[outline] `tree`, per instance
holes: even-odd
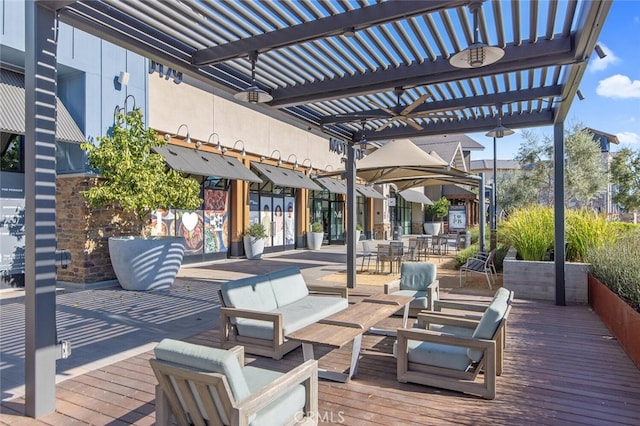
[[[520,170],[513,170],[499,175],[497,179],[497,199],[498,207],[507,214],[519,209],[523,208],[536,203],[538,194],[536,189],[529,183],[529,178],[526,173]]]
[[[128,113],[117,112],[114,127],[109,134],[98,139],[99,144],[83,143],[81,148],[87,151],[89,165],[97,170],[100,175],[97,185],[84,192],[84,196],[91,207],[99,207],[115,203],[124,211],[136,214],[142,232],[144,221],[151,212],[159,208],[165,209],[174,208],[190,210],[198,208],[201,204],[199,183],[193,178],[184,177],[180,172],[166,168],[164,158],[152,151],[152,147],[166,145],[165,141],[159,138],[152,129],[145,129],[141,110],[137,108]]]
[[[565,131],[565,202],[572,202],[580,206],[586,206],[592,201],[606,188],[607,180],[601,160],[599,144],[593,139],[593,135],[579,123]],[[528,131],[523,131],[523,137],[527,140],[520,147],[516,158],[527,173],[527,184],[531,186],[538,192],[538,202],[550,206],[553,202],[554,168],[553,157],[553,139],[546,135],[540,141],[535,133]]]
[[[615,154],[610,166],[610,171],[611,181],[616,187],[613,197],[613,201],[619,205],[625,212],[636,212],[640,211],[640,149],[634,152],[629,148],[623,148]]]
[[[426,212],[429,217],[438,220],[440,220],[446,216],[448,212],[449,207],[451,203],[447,198],[443,196],[439,200],[435,201],[432,205],[428,205],[426,208]]]

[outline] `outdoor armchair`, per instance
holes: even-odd
[[[388,294],[413,297],[414,299],[409,306],[409,316],[415,316],[423,310],[433,310],[434,303],[439,297],[439,280],[436,279],[437,271],[437,265],[427,262],[404,262],[401,267],[400,278],[384,285],[384,293]]]
[[[462,287],[462,275],[465,274],[465,280],[468,273],[477,273],[485,275],[490,290],[492,287],[492,283],[495,284],[495,278],[497,274],[494,262],[495,261],[496,249],[492,249],[489,253],[480,252],[474,256],[469,258],[465,264],[461,266],[459,273],[460,281],[460,287]]]
[[[397,330],[397,343],[394,351],[397,357],[397,378],[401,383],[410,382],[479,395],[487,399],[494,399],[496,395],[496,376],[502,373],[501,349],[503,345],[503,327],[507,320],[511,307],[508,299],[503,292],[500,297],[494,298],[479,320],[432,315],[428,313],[418,315],[418,326],[414,328],[402,328]],[[443,331],[435,331],[430,328],[437,322]]]
[[[244,352],[241,346],[226,350],[197,345],[165,338],[155,348],[155,356],[150,363],[159,383],[156,387],[156,421],[158,425],[170,425],[172,416],[179,425],[232,425],[317,424],[318,394],[317,361],[309,360],[287,373],[283,373],[244,365]]]

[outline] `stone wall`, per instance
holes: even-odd
[[[516,259],[516,252],[512,248],[504,259],[503,270],[504,275],[503,286],[508,289],[514,291],[515,297],[525,299],[533,299],[555,301],[555,262],[543,261],[524,261]],[[565,262],[565,300],[567,304],[586,304],[588,300],[588,281],[587,276],[588,264],[581,263]]]
[[[115,275],[110,262],[108,250],[108,237],[116,235],[129,235],[137,233],[135,218],[124,215],[117,209],[109,207],[90,209],[81,193],[96,184],[97,178],[85,175],[63,175],[56,178],[56,202],[57,248],[70,250],[71,256],[71,264],[66,268],[58,268],[57,277],[59,281],[81,284],[115,280]]]

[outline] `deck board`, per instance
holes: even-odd
[[[503,375],[497,378],[497,398],[491,401],[450,391],[414,384],[399,383],[396,379],[395,358],[391,355],[394,338],[376,335],[365,335],[358,373],[350,383],[344,384],[320,380],[319,391],[320,424],[377,425],[413,425],[436,424],[468,425],[487,424],[498,425],[525,424],[548,425],[578,424],[597,425],[608,424],[637,425],[640,414],[640,373],[596,315],[586,306],[559,307],[547,302],[515,300],[509,321]],[[0,425],[123,424],[152,425],[155,421],[154,387],[156,380],[148,364],[153,352],[148,351],[138,355],[59,383],[57,387],[57,411],[36,420],[24,417],[24,398],[1,403]],[[349,368],[351,347],[350,343],[339,349],[317,348],[320,366],[340,371]],[[247,355],[248,363],[258,366],[286,372],[302,362],[302,350],[297,349],[278,361],[267,358]],[[210,330],[185,339],[191,342],[219,347],[218,330]],[[393,317],[378,325],[392,328],[399,325],[401,317]],[[488,300],[483,296],[455,295],[458,300]],[[354,295],[351,301],[359,300],[360,295]]]

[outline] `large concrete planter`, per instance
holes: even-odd
[[[312,250],[318,250],[321,248],[323,240],[324,234],[323,232],[307,232],[307,247]]]
[[[156,290],[169,288],[173,283],[181,265],[184,253],[185,242],[183,237],[159,237],[144,239],[140,237],[110,237],[109,242],[109,252],[112,265],[118,280],[123,289],[127,290],[142,291]]]
[[[244,236],[243,240],[245,252],[247,259],[254,260],[261,259],[264,251],[264,247],[265,239],[248,236]]]
[[[503,261],[503,286],[513,291],[517,298],[555,301],[556,286],[555,281],[555,262],[543,261],[529,261],[517,260],[515,250],[511,249]],[[581,263],[565,262],[565,301],[569,304],[588,304],[588,283],[587,278],[588,264]]]
[[[589,275],[588,282],[589,304],[618,341],[628,355],[639,369],[640,367],[640,313],[635,310],[606,286],[593,276]]]

